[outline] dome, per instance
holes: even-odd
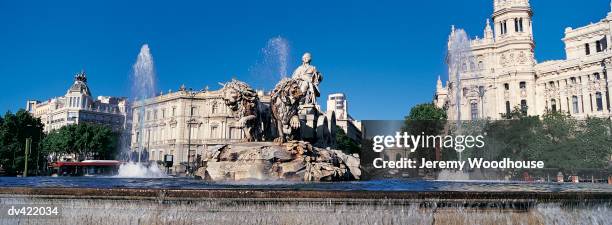
[[[92,96],[91,95],[90,91],[87,85],[87,80],[86,75],[84,71],[81,71],[75,75],[75,79],[73,85],[69,88],[68,93],[78,93],[83,94],[88,96]]]

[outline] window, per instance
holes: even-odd
[[[589,94],[590,100],[589,98],[590,107],[590,111],[593,112],[594,110],[593,105],[593,101],[592,94]]]
[[[173,107],[172,110],[172,114],[170,114],[174,117],[175,116],[176,108],[177,107]]]
[[[599,41],[601,46],[600,47],[602,51],[603,51],[608,48],[607,45],[607,37],[605,36]]]
[[[216,114],[218,111],[218,105],[215,101],[215,103],[213,103],[211,111],[212,111],[212,114]]]
[[[571,77],[570,80],[571,84],[576,84],[576,78],[575,77]]]
[[[156,110],[154,110],[153,116],[154,118],[152,119],[157,120],[158,118],[158,111]]]
[[[519,85],[520,89],[522,90],[526,88],[526,82],[522,81],[524,82],[520,82]]]
[[[472,102],[470,105],[471,112],[471,116],[472,120],[474,120],[478,119],[478,104],[476,102]]]
[[[194,116],[197,112],[197,108],[195,107],[191,107],[190,116]]]
[[[549,82],[549,84],[550,88],[554,88],[555,87],[555,83],[553,81]]]
[[[515,32],[519,32],[519,23],[518,18],[515,18],[514,21],[515,28]]]
[[[597,40],[599,41],[596,41],[596,52],[600,52],[604,50],[601,48],[601,41]]]
[[[554,112],[558,111],[557,110],[557,106],[556,101],[555,99],[551,99],[551,110]]]
[[[591,44],[587,43],[585,45],[585,51],[586,55],[590,55],[590,45]]]
[[[525,31],[523,29],[523,18],[516,18],[514,19],[515,25],[515,32],[521,32]]]
[[[506,113],[508,116],[511,112],[511,105],[509,101],[506,101],[505,103]]]
[[[218,126],[214,125],[212,126],[211,127],[210,138],[213,139],[214,139],[218,138],[218,134],[217,136],[218,130]]]
[[[578,113],[580,113],[579,108],[578,101],[578,97],[576,96],[572,96],[572,102],[573,112],[577,114]]]
[[[596,80],[600,80],[601,78],[599,73],[594,73],[594,79]]]
[[[507,92],[509,89],[509,84],[507,83],[504,84],[504,88]]]
[[[527,108],[528,110],[527,101],[525,100],[521,100],[521,112],[523,115],[527,115]]]
[[[501,34],[504,35],[507,33],[507,22],[506,20],[501,22],[500,23]]]
[[[596,105],[597,111],[603,111],[603,101],[601,92],[596,92]]]

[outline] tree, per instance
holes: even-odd
[[[71,125],[65,126],[57,130],[50,132],[43,142],[44,149],[49,154],[59,156],[67,154],[74,154],[80,160],[87,159],[110,159],[115,158],[116,154],[119,134],[112,131],[112,129],[107,126],[94,124],[81,123],[76,125]]]
[[[407,132],[414,135],[439,135],[443,131],[446,124],[447,115],[445,110],[437,107],[431,103],[424,104],[420,104],[413,107],[410,111],[409,115],[405,117],[403,131]],[[435,159],[435,148],[431,147],[431,148],[418,148],[415,153],[417,158],[426,158],[427,160],[431,160]]]
[[[356,143],[353,139],[349,138],[341,127],[337,126],[336,125],[336,129],[337,131],[335,136],[336,142],[336,148],[350,154],[356,153],[360,153],[361,149],[358,143]]]
[[[29,169],[36,169],[36,165],[40,165],[44,159],[44,154],[39,154],[40,148],[40,141],[43,136],[43,125],[39,119],[34,117],[28,112],[22,109],[15,113],[7,112],[1,120],[0,127],[0,166],[5,169],[8,174],[13,175],[23,172],[25,161],[25,144],[26,138],[32,138],[32,147],[28,159],[28,164],[33,166],[29,167]]]
[[[508,120],[494,121],[487,125],[485,147],[482,151],[484,160],[501,160],[508,157],[512,160],[543,161],[546,168],[555,168],[565,173],[575,174],[578,169],[602,169],[607,166],[609,157],[612,153],[612,141],[610,119],[590,118],[583,120],[578,120],[566,113],[558,112],[546,112],[541,118],[536,116],[527,116],[521,113],[517,107],[507,116]],[[510,175],[518,175],[520,170],[508,170]]]

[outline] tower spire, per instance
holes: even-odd
[[[484,39],[492,39],[493,37],[493,31],[490,24],[490,20],[488,18],[486,21],[486,25],[484,31]]]

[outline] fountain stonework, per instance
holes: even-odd
[[[333,150],[335,137],[335,116],[323,113],[317,104],[316,99],[320,96],[319,85],[322,80],[322,74],[311,63],[311,53],[305,53],[302,59],[302,65],[295,70],[291,78],[283,78],[275,87],[270,96],[270,104],[265,104],[260,100],[256,91],[243,82],[236,80],[223,84],[221,90],[224,102],[243,131],[244,137],[243,142],[223,144],[204,149],[200,162],[195,162],[200,166],[195,173],[196,177],[208,180],[242,180],[246,179],[269,180],[281,179],[286,180],[325,181],[356,180],[360,178],[361,174],[359,156],[346,154],[339,150]]]

